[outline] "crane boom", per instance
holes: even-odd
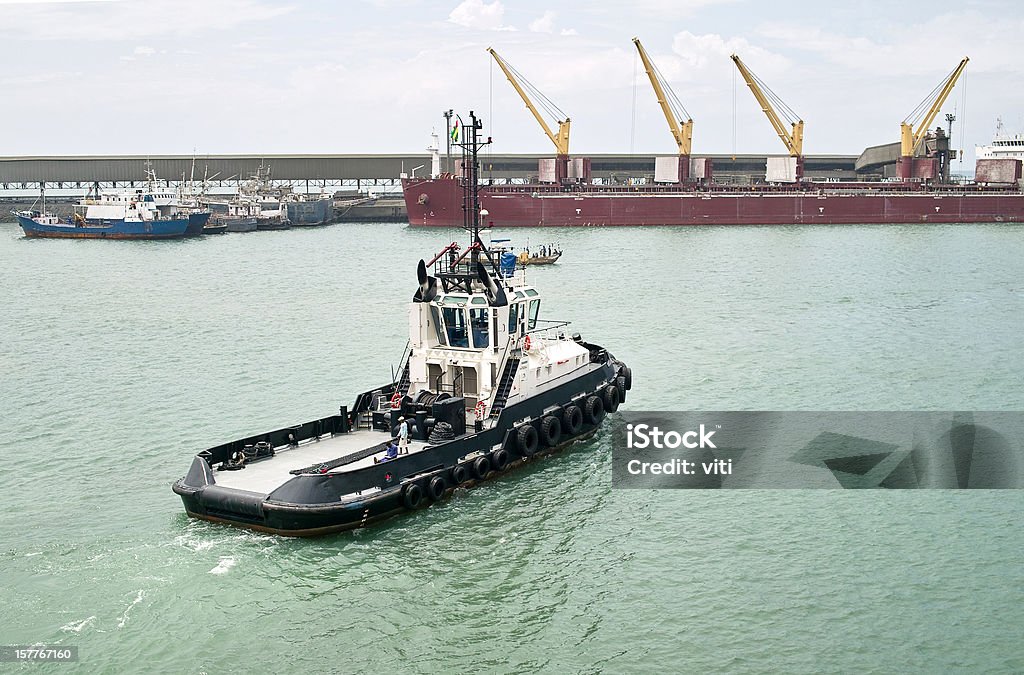
[[[964,57],[959,64],[938,87],[938,94],[929,108],[920,120],[916,129],[914,129],[912,123],[905,119],[901,124],[901,156],[907,157],[911,156],[920,144],[939,111],[946,100],[969,61],[969,57]]]
[[[558,155],[568,155],[569,150],[570,120],[567,116],[564,120],[557,120],[558,126],[557,133],[553,132],[529,97],[508,63],[492,48],[486,49],[496,62],[542,128],[545,134],[555,146]]]
[[[668,124],[681,156],[690,155],[692,143],[692,117],[685,121],[677,120],[670,107],[666,92],[660,81],[655,67],[638,38],[634,37],[633,40],[652,86],[654,90],[659,104]]]
[[[787,130],[783,122],[779,117],[759,85],[756,78],[735,53],[731,57],[763,111],[766,115],[791,156],[798,157],[802,155],[803,130],[804,124],[802,120],[793,121],[791,131]]]

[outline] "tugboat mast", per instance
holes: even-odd
[[[463,126],[465,134],[462,142],[455,144],[463,149],[463,172],[464,188],[463,195],[464,227],[471,233],[471,244],[484,245],[479,237],[480,225],[480,211],[478,182],[479,172],[478,152],[480,145],[478,133],[482,128],[482,123],[475,115],[474,111],[469,112],[471,124]],[[471,262],[474,268],[478,260],[478,250],[473,249],[471,255]],[[488,139],[485,144],[489,144],[492,140]]]
[[[492,139],[488,137],[485,142],[480,140],[481,121],[477,118],[474,111],[470,111],[469,116],[470,120],[469,124],[461,124],[461,117],[457,129],[461,129],[463,135],[461,140],[451,144],[462,149],[461,174],[460,178],[463,190],[463,227],[470,235],[469,247],[466,252],[450,261],[447,270],[437,274],[441,279],[446,291],[460,287],[469,292],[473,292],[473,283],[478,279],[477,268],[479,263],[486,261],[493,273],[498,274],[499,270],[487,246],[480,237],[482,215],[479,197],[479,166],[478,153],[480,148],[491,143]],[[440,256],[431,262],[440,262]],[[468,265],[465,261],[468,253]]]

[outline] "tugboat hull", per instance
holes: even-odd
[[[266,533],[298,537],[320,536],[370,526],[398,515],[427,507],[450,496],[456,487],[470,488],[527,464],[530,458],[516,457],[502,471],[490,470],[483,479],[472,478],[456,485],[452,474],[454,467],[442,473],[447,485],[437,501],[426,495],[426,489],[422,487],[424,495],[418,505],[411,507],[405,501],[405,494],[401,488],[350,502],[334,504],[309,505],[287,504],[269,502],[256,492],[247,500],[244,496],[208,488],[191,493],[175,484],[174,490],[182,497],[186,512],[191,517],[250,529]],[[537,453],[533,458],[537,458],[555,453],[578,441],[592,437],[598,431],[596,426],[570,439],[561,442],[556,446]]]
[[[344,408],[342,414],[220,446],[196,455],[189,473],[174,484],[173,490],[181,497],[188,516],[286,536],[317,536],[371,525],[401,513],[418,510],[444,498],[456,487],[471,487],[539,457],[559,451],[574,442],[594,435],[603,421],[604,413],[597,418],[586,415],[593,410],[592,396],[607,402],[610,388],[616,388],[615,407],[629,388],[628,368],[611,357],[576,379],[503,409],[494,428],[466,434],[382,463],[368,463],[354,470],[296,474],[268,492],[222,486],[216,481],[231,449],[263,438],[285,440],[290,433],[296,444],[277,444],[278,454],[262,461],[272,464],[287,454],[315,447],[317,433],[332,439],[356,433],[375,440],[388,439],[391,433],[352,429],[361,411],[358,405],[350,415]],[[546,445],[545,420],[553,416],[561,421],[572,406],[579,408],[579,426],[573,433],[561,433],[553,444]],[[526,425],[536,429],[536,446],[531,453],[519,443],[520,432]],[[390,394],[394,386],[378,390]],[[365,456],[351,461],[367,461]]]

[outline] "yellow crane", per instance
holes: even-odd
[[[959,64],[915,109],[901,124],[901,157],[911,157],[917,149],[924,138],[931,124],[954,87],[969,61],[969,57],[964,57]]]
[[[636,36],[633,40],[662,110],[678,148],[679,156],[687,156],[691,154],[693,120],[683,107],[648,55]],[[685,121],[681,118],[686,115]]]
[[[494,59],[530,111],[541,126],[544,132],[554,145],[558,156],[567,156],[569,152],[570,120],[564,113],[520,74],[492,48],[486,49]],[[557,122],[558,128],[557,133],[553,131],[530,98],[527,89],[531,91],[548,114],[552,116]]]
[[[731,57],[763,111],[766,115],[791,156],[796,157],[802,156],[802,147],[804,123],[785,103],[749,70],[735,53]],[[783,111],[791,125],[791,130],[787,130],[785,125],[772,105],[772,101]]]

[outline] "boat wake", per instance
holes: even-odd
[[[233,557],[227,556],[229,557],[222,557],[217,565],[208,572],[215,575],[225,574],[231,570],[236,564],[237,560]]]
[[[79,633],[87,626],[96,620],[96,614],[78,622],[72,621],[60,627],[61,632],[70,632]]]
[[[122,628],[126,625],[130,611],[138,604],[142,601],[145,596],[145,591],[140,589],[137,594],[136,597],[129,605],[122,614],[118,622],[117,627]]]

